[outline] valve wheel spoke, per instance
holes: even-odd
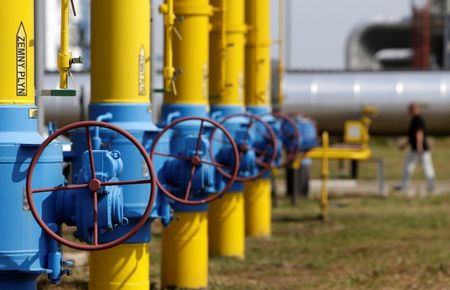
[[[93,152],[92,137],[90,131],[90,127],[88,126],[86,127],[85,128],[85,132],[86,138],[89,154],[89,159],[91,172],[91,176],[92,180],[96,180],[96,177],[95,164]],[[93,243],[95,246],[98,245],[98,194],[97,190],[93,192]]]
[[[256,164],[266,169],[270,169],[271,168],[271,164],[269,163],[263,162],[265,161],[260,160],[260,158],[258,159],[256,159]]]
[[[32,189],[32,193],[39,193],[46,192],[59,191],[72,190],[85,189],[89,187],[89,184],[72,184],[68,185],[55,187],[43,188]],[[107,186],[112,186],[119,185],[117,186],[128,185],[149,184],[153,181],[150,179],[147,179],[143,180],[133,180],[123,181],[103,182],[99,183],[102,187]]]
[[[260,134],[267,140],[272,140],[272,137],[268,134],[266,133],[268,132],[262,132],[257,126],[256,128],[256,132]]]
[[[193,179],[196,169],[197,166],[193,165],[192,164],[190,177],[189,179],[186,190],[184,198],[184,200],[189,200],[190,194],[190,193],[192,186]]]
[[[93,232],[93,243],[94,245],[98,245],[98,195],[97,191],[94,191],[93,194],[93,227],[94,225]]]
[[[195,155],[199,155],[198,154],[200,148],[202,135],[203,133],[204,124],[204,120],[201,120],[201,123],[198,135],[195,151]]]
[[[190,161],[190,158],[179,155],[171,154],[167,153],[155,152],[153,154],[160,156],[174,158],[174,159],[178,159],[188,161]]]
[[[101,182],[101,186],[115,186],[132,185],[145,184],[149,184],[153,181],[151,179],[148,179],[144,180],[135,180],[119,181],[105,182]]]
[[[263,150],[256,148],[254,148],[254,151],[261,156],[265,156],[269,155],[269,152],[267,150]]]
[[[220,168],[230,169],[233,170],[233,167],[218,163],[218,162],[209,161],[205,160],[201,160],[201,163],[209,165]]]
[[[249,132],[251,128],[252,127],[254,122],[254,118],[250,117],[250,120],[244,136],[242,143],[244,144],[246,143],[249,136]]]
[[[73,184],[69,185],[55,187],[43,188],[34,189],[33,188],[32,193],[34,193],[48,192],[55,191],[72,190],[88,188],[88,184]]]
[[[291,139],[296,138],[296,135],[292,133],[287,133],[289,134],[284,134],[289,138],[293,138]]]
[[[91,172],[91,177],[92,179],[96,179],[95,164],[94,160],[93,151],[92,140],[90,132],[90,127],[86,126],[88,127],[85,127],[85,131],[88,149],[89,153],[89,157]]]

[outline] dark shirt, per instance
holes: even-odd
[[[429,150],[429,145],[428,147],[427,139],[426,128],[424,119],[419,115],[415,115],[417,116],[412,117],[408,131],[409,143],[413,151],[417,151],[417,142],[416,133],[420,130],[422,130],[424,135],[423,146],[423,150],[425,151]]]

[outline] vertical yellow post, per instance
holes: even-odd
[[[212,26],[210,46],[210,53],[211,57],[210,66],[210,76],[209,99],[211,106],[236,106],[242,108],[244,107],[244,64],[245,66],[244,54],[246,27],[244,20],[245,14],[245,4],[243,0],[214,0],[210,2],[216,7],[219,7],[212,19]],[[222,12],[224,9],[226,13]]]
[[[285,67],[285,60],[284,56],[285,42],[285,0],[279,0],[279,43],[278,50],[279,48],[278,55],[278,85],[277,102],[278,110],[281,110],[284,101],[283,88],[283,80]]]
[[[248,110],[257,114],[270,113],[270,88],[271,78],[270,47],[271,43],[270,36],[270,0],[246,0],[246,22],[248,26],[248,30],[245,59],[245,100]],[[266,176],[259,180],[246,182],[244,193],[245,197],[245,221],[246,235],[256,237],[270,237],[271,233],[271,179]]]
[[[324,131],[322,135],[322,155],[322,161],[321,176],[322,180],[321,191],[321,197],[320,201],[321,215],[322,219],[326,221],[328,218],[328,190],[327,183],[329,175],[329,161],[328,156],[329,140],[329,136],[328,132]]]
[[[16,1],[2,1],[2,7],[0,10],[0,105],[14,104],[19,105],[34,105],[34,4],[33,0],[18,0]]]
[[[150,74],[150,1],[144,0],[123,1],[119,0],[97,0],[91,1],[92,31],[91,35],[92,40],[91,53],[92,60],[91,77],[92,96],[91,101],[91,112],[100,106],[133,105],[149,106],[150,96],[149,78]],[[124,244],[112,249],[92,253],[90,257],[90,290],[148,290],[150,286],[150,256],[147,242]]]
[[[216,200],[210,204],[208,213],[209,221],[209,252],[213,255],[228,257],[235,257],[243,260],[245,256],[245,239],[244,216],[244,196],[242,191],[237,192],[228,192],[221,198]]]
[[[246,103],[247,107],[270,107],[270,101],[271,73],[270,50],[271,43],[270,36],[270,0],[246,0],[246,21],[249,30],[247,35],[246,54],[245,87]]]
[[[212,14],[212,8],[207,0],[176,0],[174,4],[174,11],[176,18],[173,29],[177,36],[171,36],[173,52],[173,67],[178,71],[173,84],[176,90],[166,88],[163,109],[163,115],[171,110],[181,112],[182,116],[206,114],[206,107],[208,103],[209,62],[209,38],[210,24],[209,19]],[[175,219],[163,232],[162,240],[161,283],[163,288],[169,287],[195,289],[208,287],[208,216],[206,210],[198,211],[192,208],[186,208],[181,207],[174,212]],[[165,67],[170,67],[169,58],[165,59]],[[170,46],[166,44],[166,54]]]
[[[92,88],[92,94],[91,103],[139,103],[148,104],[150,100],[150,24],[150,1],[144,0],[123,1],[119,0],[96,0],[91,2],[92,27],[91,42],[91,57],[92,66],[91,70]]]
[[[271,210],[272,206],[271,195],[271,182],[269,178],[262,178],[254,181],[248,182],[245,185],[244,193],[245,197],[245,232],[247,236],[261,238],[267,238],[271,236]]]
[[[213,110],[232,112],[242,112],[244,108],[244,69],[245,35],[246,31],[245,20],[245,5],[244,0],[214,0],[210,2],[217,9],[212,19],[212,27],[210,45],[210,76],[209,99]],[[245,255],[244,201],[242,185],[236,186],[235,190],[227,193],[221,198],[214,201],[209,208],[209,250],[212,255],[235,257],[243,259]]]
[[[208,273],[208,217],[207,212],[175,212],[174,219],[168,227],[163,230],[162,243],[162,288],[203,289],[207,287]]]
[[[149,277],[150,269],[150,265],[149,261],[150,257],[148,244],[142,243],[140,244],[123,244],[108,250],[93,252],[90,255],[90,280],[89,289],[113,290],[146,290],[150,289],[150,281]]]
[[[177,18],[175,22],[174,28],[180,36],[176,37],[172,37],[173,51],[173,67],[180,71],[175,80],[176,92],[172,90],[165,93],[164,104],[203,105],[208,105],[209,53],[209,28],[210,30],[209,18],[212,14],[212,10],[208,0],[178,0],[174,2],[174,11]],[[164,66],[169,67],[168,62]]]

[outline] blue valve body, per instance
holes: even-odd
[[[76,189],[78,190],[63,191],[57,192],[57,214],[61,222],[71,226],[76,226],[77,228],[75,235],[79,240],[90,243],[92,242],[93,219],[93,201],[92,192],[88,189]],[[100,235],[100,242],[105,242],[105,234],[114,230],[116,226],[126,223],[123,212],[123,189],[119,186],[107,186],[101,188],[98,192],[98,224]],[[119,151],[98,150],[94,150],[93,154],[96,174],[96,178],[102,182],[107,182],[118,181],[123,169],[123,163]],[[74,175],[74,183],[81,184],[87,184],[91,179],[91,172],[89,160],[89,152],[85,151],[82,155],[83,166],[78,173]]]
[[[149,151],[153,140],[159,130],[152,122],[152,115],[147,104],[90,104],[89,119],[105,121],[129,131]],[[97,135],[93,134],[93,139],[98,146],[100,151],[105,150],[111,152],[115,151],[120,153],[123,170],[121,174],[116,176],[120,181],[149,179],[149,172],[142,156],[135,146],[127,139],[119,134],[108,129],[100,128]],[[138,221],[142,216],[148,203],[150,195],[150,184],[137,184],[135,185],[117,187],[121,189],[120,193],[117,188],[111,199],[104,200],[104,204],[119,205],[123,199],[123,217],[127,219],[128,224],[115,227],[113,231],[106,230],[98,236],[101,242],[106,242],[116,239],[128,232]],[[165,225],[171,221],[171,213],[168,198],[158,193],[153,207],[148,225],[144,225],[139,232],[129,239],[126,243],[146,243],[150,241],[150,219],[160,218]],[[88,164],[88,159],[80,158],[87,147],[83,130],[73,132],[71,138],[74,142],[72,150],[72,159],[73,173],[77,173]],[[155,171],[161,170],[163,164],[154,163]],[[104,209],[109,211],[109,206]],[[104,225],[108,226],[109,221]],[[73,178],[78,177],[73,174]]]
[[[185,157],[189,155],[195,147],[194,142],[188,140],[189,138],[198,137],[199,125],[199,121],[192,123],[186,122],[177,126],[175,130],[171,130],[171,134],[167,134],[166,140],[160,140],[157,149],[160,153],[164,148],[164,142],[167,146],[168,153],[173,153],[180,152],[179,148],[183,148],[190,152],[184,152]],[[177,118],[190,116],[207,117],[206,106],[202,105],[172,104],[165,104],[162,108],[162,117],[159,126],[163,127],[169,124]],[[193,181],[196,189],[192,200],[206,198],[210,193],[217,192],[214,186],[215,173],[215,169],[211,166],[200,165],[198,169]],[[171,201],[171,206],[175,211],[184,212],[200,212],[208,210],[208,204],[196,205],[186,205]],[[209,150],[209,135],[212,129],[205,124],[205,133],[202,139],[202,153],[207,155],[201,158],[210,160],[208,152]],[[167,185],[175,190],[174,194],[184,194],[185,187],[180,184],[186,185],[187,180],[183,178],[179,181],[180,185],[172,183],[173,177]],[[189,161],[183,162],[176,162],[178,171],[170,172],[172,176],[178,174],[180,177],[182,173],[191,168]],[[169,167],[174,165],[166,165],[158,173],[158,178],[166,179],[169,172]],[[169,164],[173,163],[174,161],[161,158],[154,158],[155,162],[161,162]],[[178,186],[179,192],[176,192]]]
[[[4,237],[0,241],[0,289],[35,289],[37,276],[46,272],[53,283],[59,282],[61,272],[61,250],[57,243],[45,234],[34,219],[29,209],[25,194],[25,187],[27,171],[32,157],[43,140],[37,132],[37,120],[29,116],[29,110],[36,107],[13,105],[9,106],[4,105],[0,107],[0,173],[1,178],[0,205],[0,217],[3,222],[0,225],[0,231]],[[62,173],[62,150],[59,143],[51,143],[42,155],[35,169],[33,179],[33,188],[44,188],[53,187],[63,184],[64,180]],[[56,205],[56,198],[52,192],[34,193],[34,201],[37,209],[45,221],[58,231],[58,223],[55,211]],[[42,208],[50,209],[42,213]]]
[[[236,117],[228,120],[223,124],[224,126],[234,139],[238,147],[244,143],[253,144],[253,140],[255,140],[255,132],[252,130],[247,133],[248,122],[249,122],[248,118],[242,117]],[[258,169],[256,165],[256,156],[254,150],[250,150],[240,156],[240,163],[238,175],[242,177],[252,176],[256,174]],[[215,142],[213,147],[214,149],[215,158],[219,163],[232,165],[235,162],[232,156],[232,149],[230,143],[220,144],[220,142]],[[220,105],[211,106],[211,117],[220,122],[220,121],[227,116],[238,113],[243,113],[244,111],[243,107],[239,106]],[[242,192],[244,188],[243,183],[236,181],[228,191],[231,192]],[[218,131],[217,133],[218,137],[214,136],[214,139],[219,138],[223,138]],[[218,176],[222,183],[225,182],[224,177]]]
[[[209,148],[210,144],[208,136],[211,131],[211,127],[206,123],[204,123],[204,134],[199,138],[200,121],[186,121],[179,124],[168,133],[168,146],[170,154],[182,157],[184,159],[169,159],[162,157],[155,156],[153,160],[157,161],[164,162],[164,166],[158,173],[158,178],[160,182],[168,191],[181,198],[183,198],[185,194],[191,174],[192,164],[189,160],[197,154],[201,159],[211,161],[209,153]],[[189,199],[191,201],[204,199],[211,193],[217,192],[215,185],[214,178],[215,170],[213,166],[204,164],[197,166],[192,179],[192,188]],[[188,206],[173,202],[172,207],[178,211],[201,211],[207,209],[207,205],[192,206]],[[163,143],[161,141],[157,147],[157,151],[161,152],[163,146],[158,146]],[[196,153],[197,143],[199,139],[199,150]]]
[[[312,120],[307,118],[302,117],[298,117],[295,119],[299,129],[300,133],[300,150],[301,152],[305,152],[314,148],[318,146],[317,137],[317,129],[315,125]]]

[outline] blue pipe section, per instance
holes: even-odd
[[[62,267],[61,248],[55,241],[48,237],[35,221],[29,209],[25,194],[26,175],[32,157],[43,140],[37,130],[37,119],[30,113],[37,108],[33,106],[7,105],[1,105],[0,110],[0,171],[2,191],[0,193],[0,219],[4,222],[0,223],[0,231],[6,237],[0,240],[0,289],[36,289],[36,277],[42,273],[47,273],[53,284],[58,282],[63,271]],[[53,142],[43,153],[35,169],[33,181],[33,188],[55,187],[64,183],[63,171],[62,148],[59,143]],[[45,222],[51,225],[56,232],[60,229],[56,214],[56,196],[52,191],[34,194],[34,200],[36,207]],[[49,210],[43,212],[44,208]]]

